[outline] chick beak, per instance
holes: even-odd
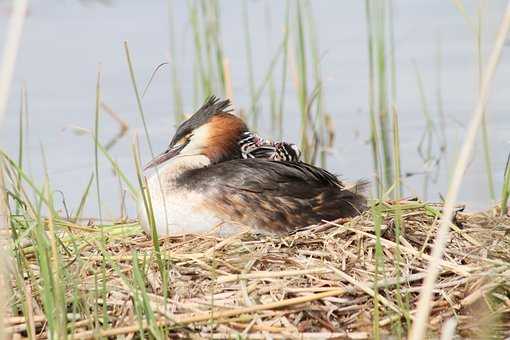
[[[170,147],[165,151],[147,163],[143,169],[144,171],[156,166],[163,164],[163,163],[179,154],[182,149],[187,145],[185,144],[179,144],[172,147]]]

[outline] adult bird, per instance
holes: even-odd
[[[230,101],[210,97],[197,112],[179,126],[167,149],[145,166],[147,182],[144,204],[139,204],[139,214],[142,226],[149,232],[155,227],[159,236],[192,233],[205,233],[215,229],[222,235],[231,235],[247,225],[254,232],[274,234],[284,234],[305,226],[319,223],[323,220],[331,220],[358,215],[366,209],[366,199],[362,193],[364,183],[360,182],[348,189],[336,176],[325,170],[299,161],[299,152],[292,144],[257,141],[263,152],[252,147],[246,147],[248,142],[253,142],[251,133],[241,119],[231,113]],[[248,150],[252,156],[247,156]]]

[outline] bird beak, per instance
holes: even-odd
[[[182,149],[187,145],[185,144],[179,144],[169,148],[165,151],[164,152],[157,156],[148,163],[147,163],[143,169],[144,171],[153,167],[163,164],[163,163],[179,154]]]

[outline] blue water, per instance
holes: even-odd
[[[40,180],[44,170],[42,155],[44,149],[52,188],[63,191],[69,208],[76,208],[94,165],[94,146],[89,136],[76,134],[74,126],[91,129],[94,123],[96,76],[100,66],[102,99],[129,124],[129,132],[110,152],[135,183],[131,147],[133,135],[138,134],[142,143],[142,158],[149,160],[123,49],[123,42],[128,40],[140,88],[145,83],[156,65],[169,59],[169,14],[167,1],[106,1],[31,1],[15,73],[15,77],[6,118],[1,128],[0,145],[14,155],[18,144],[18,119],[21,87],[25,83],[28,93],[29,117],[29,138],[26,146],[27,170]],[[406,193],[423,197],[423,162],[418,155],[417,148],[425,126],[415,67],[416,64],[422,78],[427,109],[436,122],[433,145],[436,149],[443,131],[447,138],[447,158],[441,162],[440,171],[430,175],[437,180],[429,185],[427,199],[437,200],[447,187],[448,176],[474,105],[478,83],[474,33],[451,1],[437,0],[394,1],[398,112],[400,119],[401,146],[403,171],[418,174],[404,179]],[[312,1],[320,47],[326,109],[335,119],[336,143],[328,159],[327,168],[347,179],[372,178],[372,165],[368,125],[368,66],[364,1]],[[499,195],[506,158],[509,152],[510,63],[509,46],[505,48],[489,101],[488,118],[496,190]],[[286,3],[271,1],[247,1],[248,7],[256,83],[260,84],[282,36]],[[220,1],[224,52],[231,65],[234,99],[237,107],[248,108],[250,96],[244,42],[242,1]],[[170,69],[166,66],[156,77],[143,101],[152,141],[156,151],[164,149],[174,130]],[[197,108],[193,104],[193,42],[187,2],[174,0],[177,57],[176,62],[182,86],[185,110],[190,113]],[[471,209],[484,209],[490,205],[480,139],[460,192],[460,200]],[[121,190],[106,160],[101,159],[101,184],[104,215],[114,218],[119,215]],[[297,141],[299,114],[295,90],[289,76],[286,97],[284,137],[290,141]],[[484,12],[484,57],[488,55],[505,3],[501,0],[490,0]],[[118,124],[103,111],[99,136],[105,143],[118,131]],[[442,103],[446,123],[444,131],[438,126],[437,63],[439,49],[441,57],[440,76]],[[260,130],[269,135],[269,95],[265,92],[261,101],[263,113]],[[0,35],[4,36],[11,2],[0,2]],[[96,197],[91,195],[86,214],[97,215]],[[478,1],[465,1],[467,13],[474,18]],[[280,79],[280,68],[276,69],[275,79]],[[132,204],[128,204],[129,215],[133,216]]]

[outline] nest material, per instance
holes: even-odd
[[[310,227],[283,238],[262,237],[245,232],[226,239],[209,236],[188,236],[160,239],[160,258],[156,254],[153,242],[139,231],[128,237],[109,235],[106,244],[90,238],[92,228],[74,228],[67,226],[60,238],[72,233],[76,241],[84,233],[90,239],[81,246],[79,257],[60,254],[66,272],[79,278],[79,287],[66,283],[66,300],[72,302],[74,293],[80,296],[82,308],[89,309],[90,313],[67,314],[68,322],[72,327],[73,338],[80,339],[107,336],[141,337],[140,328],[145,329],[143,335],[160,333],[167,337],[248,338],[252,339],[279,338],[340,338],[359,339],[372,338],[377,331],[382,335],[397,334],[405,335],[411,323],[436,233],[441,206],[400,201],[396,206],[390,202],[379,206],[360,216]],[[510,336],[510,217],[496,217],[494,212],[471,214],[457,212],[435,289],[429,323],[429,334],[439,335],[444,322],[452,318],[456,323],[456,333],[462,336]],[[25,286],[30,287],[33,313],[30,320],[40,337],[48,336],[39,291],[40,277],[25,277]],[[5,320],[11,331],[26,334],[26,316],[18,315]],[[34,274],[39,272],[35,253],[25,249],[24,254]],[[15,289],[15,295],[21,302],[26,294]],[[162,277],[160,267],[163,263],[168,278]],[[147,317],[147,310],[152,311],[152,317]],[[108,320],[108,325],[96,320]]]

